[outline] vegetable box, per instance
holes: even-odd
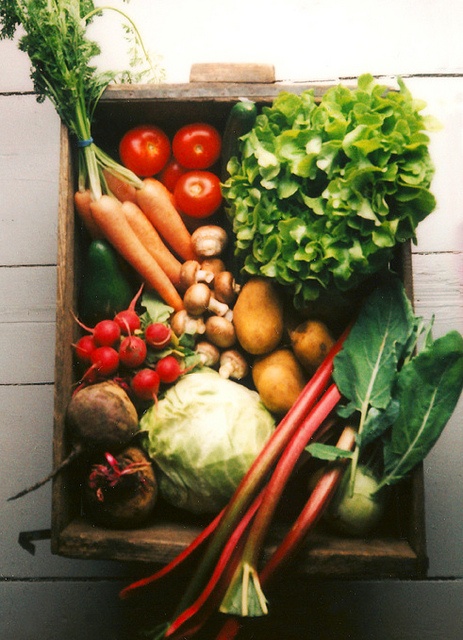
[[[189,84],[138,85],[114,86],[105,91],[95,115],[94,138],[107,152],[117,157],[118,143],[124,132],[136,125],[150,123],[158,125],[171,135],[183,124],[194,122],[208,122],[223,131],[231,107],[241,98],[250,98],[259,106],[270,103],[281,90],[297,93],[312,87],[317,97],[327,89],[327,85],[314,85],[309,83],[283,84],[274,82],[271,66],[239,65],[217,69],[214,65],[193,66]],[[425,542],[423,475],[421,466],[395,490],[387,520],[375,535],[366,539],[342,537],[325,530],[321,524],[309,537],[298,564],[298,570],[311,577],[376,578],[418,578],[426,574],[427,562]],[[86,559],[109,559],[164,564],[171,560],[189,544],[207,522],[199,517],[185,516],[170,511],[156,516],[149,524],[135,530],[112,530],[98,527],[83,517],[72,468],[58,475],[53,481],[52,514],[52,552],[63,556]],[[58,270],[54,430],[54,462],[56,466],[68,455],[69,447],[65,432],[65,411],[76,381],[71,344],[76,340],[78,327],[70,312],[75,309],[79,274],[81,269],[82,228],[75,217],[73,199],[75,180],[74,150],[64,125],[61,134]],[[405,243],[396,254],[396,267],[402,277],[409,297],[413,297],[410,245]],[[268,553],[281,537],[285,524],[283,519],[275,524],[267,548]]]

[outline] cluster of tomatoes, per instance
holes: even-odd
[[[127,131],[120,141],[119,152],[121,162],[141,178],[156,176],[167,188],[173,194],[176,206],[183,214],[195,218],[207,218],[217,211],[222,201],[222,197],[219,176],[211,169],[220,157],[222,144],[221,135],[215,127],[206,123],[192,123],[181,127],[175,134],[171,142],[167,134],[160,128],[154,125],[141,125]]]

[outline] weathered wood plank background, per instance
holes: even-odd
[[[37,104],[28,75],[28,61],[12,42],[0,42],[0,289],[3,297],[0,312],[0,500],[0,637],[4,640],[104,639],[121,638],[127,613],[117,602],[117,591],[137,569],[107,562],[73,561],[50,555],[48,541],[37,542],[34,557],[17,544],[19,531],[50,527],[50,490],[48,486],[16,503],[6,503],[6,497],[50,471],[53,406],[57,204],[59,121],[49,103]],[[420,226],[418,245],[413,250],[415,302],[418,312],[427,317],[436,316],[435,333],[439,335],[452,328],[463,330],[463,75],[463,4],[450,0],[390,0],[387,4],[355,0],[288,0],[284,2],[188,0],[134,0],[127,5],[118,0],[112,4],[125,9],[137,22],[150,49],[162,55],[168,82],[188,82],[190,66],[196,62],[263,62],[275,65],[277,79],[331,81],[368,71],[387,78],[402,74],[414,95],[428,102],[428,110],[442,122],[443,130],[432,135],[432,151],[437,170],[433,189],[438,200],[438,210]],[[291,631],[275,628],[275,639],[308,638],[399,640],[406,638],[458,640],[463,637],[463,474],[463,405],[462,401],[442,437],[425,464],[427,541],[430,564],[428,580],[413,582],[382,581],[326,583],[302,587],[285,617],[292,617]],[[124,44],[117,15],[92,28],[105,50],[100,65],[115,68],[124,63]]]

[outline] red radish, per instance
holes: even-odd
[[[171,339],[171,331],[170,327],[164,324],[159,322],[155,322],[148,325],[145,330],[145,339],[148,344],[152,347],[156,349],[162,349],[168,345]]]
[[[93,335],[95,342],[98,346],[112,346],[119,340],[120,336],[120,329],[118,325],[112,320],[102,320],[96,324],[93,330]]]
[[[82,380],[93,382],[95,378],[95,373],[103,377],[109,377],[117,371],[119,364],[119,354],[113,347],[107,346],[102,346],[96,348],[91,355],[91,365],[84,375]]]
[[[158,392],[161,380],[159,374],[154,370],[149,368],[145,368],[138,371],[133,377],[131,381],[131,388],[137,397],[142,400],[155,400]]]
[[[185,371],[181,368],[180,364],[176,358],[172,355],[168,355],[159,360],[156,366],[156,370],[160,378],[161,382],[167,383],[171,383],[176,381]]]
[[[119,360],[124,365],[131,368],[136,368],[142,365],[145,360],[147,353],[147,347],[145,341],[138,336],[130,335],[124,338],[121,343],[119,349]]]
[[[141,324],[140,319],[135,310],[135,307],[144,287],[144,283],[143,282],[132,300],[128,308],[116,314],[114,320],[120,328],[121,332],[125,335],[133,334],[137,330],[140,328]]]
[[[91,363],[91,353],[95,350],[96,346],[94,339],[91,335],[84,335],[73,345],[77,359],[82,363]]]
[[[93,336],[94,341],[97,346],[112,346],[119,340],[121,332],[120,328],[114,320],[106,319],[99,322],[92,328],[85,325],[74,315],[76,322],[86,331]]]

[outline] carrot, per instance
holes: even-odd
[[[94,220],[90,209],[90,205],[92,198],[90,190],[86,189],[87,190],[79,190],[74,193],[74,200],[75,208],[79,216],[88,232],[93,239],[97,239],[102,238],[103,235]]]
[[[180,280],[181,262],[176,258],[165,244],[156,230],[138,205],[130,201],[126,201],[122,203],[123,211],[131,227],[146,248],[157,261],[177,288],[180,284]]]
[[[167,304],[173,307],[175,311],[183,309],[182,299],[169,278],[158,263],[143,245],[133,230],[124,214],[121,202],[114,197],[103,194],[98,200],[92,202],[90,206],[93,217],[107,239],[119,253],[138,273],[144,280],[148,286],[154,289]]]
[[[137,203],[164,240],[176,254],[185,260],[196,259],[196,256],[191,239],[191,235],[186,226],[179,213],[173,204],[171,194],[161,182],[153,178],[147,178],[143,180],[143,186],[137,190]]]
[[[136,201],[136,188],[127,182],[123,178],[111,173],[106,168],[103,172],[108,188],[115,197],[122,202],[127,201],[135,203]]]

